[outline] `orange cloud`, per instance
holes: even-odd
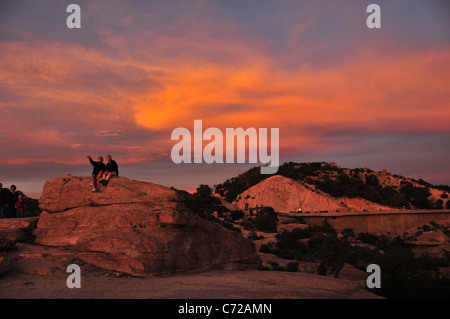
[[[153,129],[171,129],[181,126],[192,127],[193,119],[203,119],[208,126],[230,127],[242,126],[255,127],[286,127],[281,138],[291,141],[294,134],[300,140],[305,136],[312,136],[308,131],[313,127],[317,128],[313,134],[334,130],[361,128],[374,131],[390,130],[397,131],[449,131],[448,125],[442,125],[450,120],[448,84],[450,59],[447,50],[412,53],[405,52],[388,58],[374,56],[362,57],[353,62],[334,68],[321,70],[307,69],[286,70],[278,67],[277,62],[257,56],[242,63],[233,65],[206,64],[196,67],[188,65],[167,70],[164,77],[158,79],[162,84],[162,89],[148,95],[135,105],[135,119],[138,124]]]

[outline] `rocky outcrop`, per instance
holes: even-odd
[[[32,217],[30,218],[6,218],[0,219],[0,240],[6,239],[7,240],[11,240],[17,242],[24,242],[32,240],[32,233],[38,222],[38,217]]]
[[[55,178],[46,182],[40,202],[42,213],[34,233],[36,244],[57,247],[65,247],[77,251],[77,257],[85,262],[102,268],[140,276],[166,273],[194,269],[229,268],[254,268],[261,262],[250,241],[238,233],[225,229],[219,224],[202,219],[187,209],[179,199],[176,192],[170,189],[156,184],[132,180],[122,177],[112,179],[107,187],[100,186],[99,193],[90,193],[89,178],[69,176],[62,178]]]
[[[271,207],[277,212],[288,213],[293,211],[312,212],[326,211],[330,212],[354,210],[356,211],[371,210],[387,210],[391,208],[367,201],[367,200],[356,198],[335,198],[315,188],[311,185],[279,175],[276,175],[264,180],[243,192],[242,192],[233,203],[242,209],[265,206]]]
[[[415,233],[418,230],[416,229],[410,232],[416,235],[416,239],[412,242],[413,245],[412,250],[416,257],[425,254],[437,258],[446,258],[447,253],[450,251],[450,239],[448,235],[441,229],[429,229],[431,230]],[[443,229],[448,229],[450,225],[450,220],[442,221],[441,222]]]
[[[62,212],[71,209],[79,207],[105,206],[117,204],[135,204],[142,203],[153,207],[155,210],[170,207],[175,208],[179,200],[174,191],[166,187],[151,183],[132,180],[122,177],[113,178],[107,188],[100,185],[100,193],[91,193],[90,178],[76,177],[69,175],[65,177],[51,179],[45,183],[42,195],[39,200],[40,208],[44,211],[50,213]]]

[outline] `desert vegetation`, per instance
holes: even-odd
[[[413,253],[413,244],[417,237],[426,232],[441,230],[449,238],[450,228],[433,222],[417,228],[415,233],[401,236],[386,234],[356,233],[351,229],[336,230],[325,220],[322,226],[306,225],[300,216],[292,216],[292,222],[300,226],[296,229],[278,231],[280,222],[276,212],[269,207],[262,207],[251,216],[245,215],[241,210],[231,211],[222,205],[209,186],[201,184],[196,193],[185,196],[185,205],[201,217],[221,223],[226,228],[240,232],[247,231],[249,239],[255,242],[269,236],[274,236],[274,241],[260,245],[259,252],[273,255],[289,262],[283,265],[275,260],[269,260],[269,266],[261,266],[259,270],[270,271],[309,272],[324,276],[338,276],[346,263],[364,272],[369,264],[378,264],[382,270],[382,289],[372,289],[374,293],[387,298],[450,298],[450,278],[441,273],[442,269],[450,269],[450,252],[446,250],[444,256],[436,257],[425,254],[417,256]],[[420,189],[405,181],[400,189],[405,199],[417,205],[426,205],[425,199],[428,195],[426,189]],[[379,184],[373,177],[369,182],[371,188]],[[351,184],[348,178],[342,178],[342,182]]]
[[[309,271],[322,275],[331,275],[338,277],[345,262],[365,272],[367,265],[374,263],[379,265],[382,270],[382,288],[371,290],[376,294],[389,298],[450,298],[450,278],[443,276],[441,270],[450,267],[450,252],[446,251],[444,257],[435,257],[425,254],[416,257],[412,250],[414,238],[426,231],[442,230],[446,236],[450,236],[449,227],[444,227],[435,223],[421,226],[415,235],[395,236],[362,233],[355,235],[351,228],[338,232],[326,222],[322,227],[308,225],[304,228],[296,228],[290,231],[283,231],[277,234],[275,243],[261,245],[260,252],[273,254],[280,258],[299,261],[299,263],[309,263]],[[264,270],[286,270],[277,264],[270,269],[266,267]]]
[[[233,221],[240,219],[244,216],[244,213],[240,210],[231,211],[223,205],[220,199],[214,196],[212,188],[207,185],[202,184],[197,188],[195,193],[193,194],[183,191],[176,190],[186,206],[189,209],[200,217],[211,221],[219,223],[226,228],[234,231],[241,232],[240,228],[234,226]]]

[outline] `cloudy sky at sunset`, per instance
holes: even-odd
[[[170,155],[172,147],[171,132],[179,126],[193,130],[193,120],[202,119],[204,128],[280,128],[280,162],[334,161],[343,168],[368,167],[414,178],[422,178],[434,184],[450,184],[450,2],[437,0],[306,1],[298,0],[196,0],[165,1],[72,0],[68,1],[0,0],[0,181],[7,187],[14,183],[25,193],[38,196],[46,179],[68,174],[90,176],[91,166],[85,157],[111,154],[118,164],[122,176],[193,191],[200,184],[217,184],[246,170],[255,164],[173,164]],[[66,8],[71,2],[81,6],[81,29],[68,29]],[[381,29],[368,29],[366,8],[372,2],[381,6]]]

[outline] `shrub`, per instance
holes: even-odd
[[[404,196],[405,198],[418,208],[426,209],[428,208],[432,208],[428,199],[431,195],[429,188],[425,187],[417,187],[413,186],[410,182],[402,182],[402,187],[400,190],[400,195]]]
[[[443,231],[444,227],[441,225],[440,225],[434,221],[430,221],[430,225],[432,226],[434,230],[437,230],[442,229]]]
[[[232,224],[226,221],[222,221],[221,224],[224,228],[234,231],[241,233],[242,232],[240,228],[236,227]]]
[[[267,244],[262,244],[260,247],[260,252],[265,253],[270,253],[270,250]]]
[[[310,239],[308,243],[308,251],[319,258],[320,262],[317,271],[318,274],[324,276],[333,274],[334,277],[338,277],[340,272],[343,267],[349,251],[350,246],[348,240],[345,238],[339,238],[334,234],[332,235],[320,236]]]
[[[377,250],[373,250],[366,247],[356,246],[352,247],[351,248],[347,256],[346,262],[352,265],[361,270],[365,271],[368,264],[373,263],[375,259],[376,261],[377,259],[377,255],[380,254]]]
[[[356,238],[358,240],[359,240],[364,243],[376,246],[379,242],[379,240],[378,236],[375,235],[370,233],[359,233]]]
[[[291,231],[287,231],[285,230],[282,232],[276,235],[276,237],[279,241],[280,245],[295,248],[297,248],[298,239],[309,238],[310,238],[312,234],[316,231],[313,227],[310,226],[306,228],[296,228]]]
[[[299,263],[297,262],[291,262],[289,263],[288,263],[286,267],[286,271],[291,272],[297,272],[299,268]]]
[[[229,210],[226,207],[222,206],[220,200],[212,195],[212,189],[207,185],[201,184],[197,189],[196,193],[192,194],[183,194],[184,203],[190,210],[198,215],[203,218],[210,220],[214,220],[211,214],[215,211],[220,212],[224,212]]]
[[[295,216],[295,219],[296,223],[303,224],[305,224],[306,226],[307,223],[304,218],[303,216]]]
[[[231,219],[234,220],[242,219],[244,216],[244,212],[241,210],[237,210],[235,211],[231,211]]]
[[[346,228],[342,230],[341,233],[344,237],[355,237],[355,234],[353,229],[349,228]]]
[[[324,220],[322,224],[322,228],[321,226],[320,230],[327,234],[337,234],[337,233],[336,229],[332,227],[332,225],[327,221],[329,220],[325,219]]]
[[[241,224],[244,228],[245,229],[250,231],[254,231],[256,229],[254,225],[251,221],[245,220],[244,219],[241,223]]]
[[[272,266],[272,270],[279,271],[285,271],[285,267],[284,269],[281,265],[280,267],[279,264],[275,261],[273,261],[269,260],[268,263]]]
[[[277,219],[276,213],[266,212],[262,212],[257,215],[254,220],[255,225],[256,229],[261,231],[275,233],[277,232],[278,217]]]
[[[249,234],[248,239],[253,240],[257,240],[265,238],[262,236],[259,236],[256,234],[257,233],[253,231]]]

